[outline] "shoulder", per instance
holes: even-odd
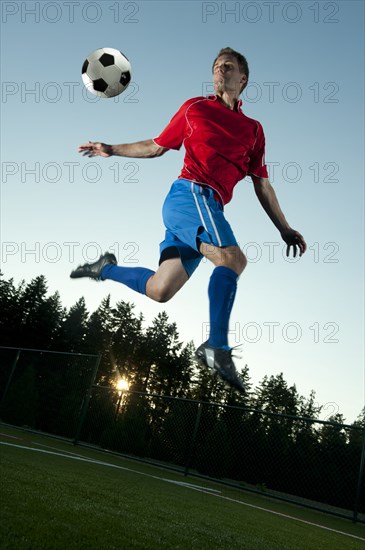
[[[181,105],[180,109],[187,109],[192,106],[204,103],[212,102],[213,99],[212,96],[197,96],[187,100]]]
[[[191,98],[187,100],[186,99],[186,103],[193,103],[203,101],[208,101],[216,98],[214,97],[216,96],[197,96],[192,98]]]

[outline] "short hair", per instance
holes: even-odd
[[[225,47],[220,50],[214,60],[212,67],[212,71],[214,70],[214,66],[218,58],[223,55],[230,55],[236,58],[239,66],[240,73],[245,74],[247,78],[247,82],[241,87],[240,94],[247,85],[249,77],[249,69],[247,60],[245,56],[229,47]]]

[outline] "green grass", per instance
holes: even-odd
[[[1,462],[1,489],[0,494],[1,516],[0,548],[12,550],[93,549],[101,550],[139,549],[254,550],[353,550],[365,547],[362,541],[247,506],[242,503],[264,508],[361,537],[365,537],[364,526],[304,509],[194,478],[190,478],[155,467],[88,449],[73,446],[63,442],[1,427],[0,432],[18,436],[20,440],[0,436],[0,441],[46,451],[77,454],[114,465],[119,468],[0,444]],[[190,483],[214,491],[215,496],[170,483],[165,480]]]

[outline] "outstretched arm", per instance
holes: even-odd
[[[125,144],[115,145],[111,145],[99,142],[90,142],[79,146],[79,152],[84,156],[92,157],[97,156],[107,157],[115,155],[117,156],[137,158],[151,158],[160,156],[169,150],[156,144],[151,138],[147,140]]]
[[[293,256],[296,257],[298,247],[300,257],[306,250],[307,246],[302,234],[291,228],[284,215],[279,204],[276,194],[268,179],[252,176],[255,192],[262,206],[274,224],[280,232],[283,239],[287,244],[287,256],[289,256],[291,247],[293,247]]]

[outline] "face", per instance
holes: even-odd
[[[238,95],[240,94],[243,84],[248,81],[246,75],[240,73],[237,59],[233,56],[225,54],[217,58],[213,68],[213,82],[214,88],[217,93],[228,92],[234,92]]]

